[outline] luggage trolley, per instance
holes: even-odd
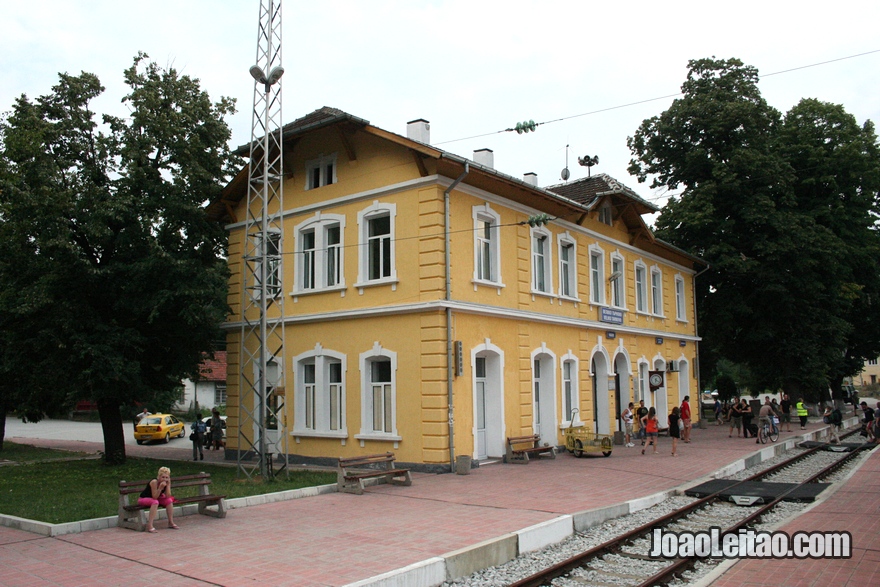
[[[579,410],[576,409],[572,411],[571,418],[572,425],[565,429],[564,434],[566,450],[570,452],[579,458],[586,452],[601,452],[604,457],[608,457],[612,454],[613,444],[613,440],[610,435],[598,434],[591,431],[585,426],[574,426],[575,416]]]

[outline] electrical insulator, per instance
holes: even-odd
[[[534,120],[525,121],[517,123],[515,129],[518,134],[526,133],[535,131],[537,126]]]

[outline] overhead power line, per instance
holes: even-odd
[[[536,123],[532,121],[530,130],[534,131],[535,127],[610,111],[647,103],[682,96],[681,92],[671,94],[613,106],[573,115]],[[864,56],[880,52],[878,49],[848,56],[796,67],[760,75],[758,79],[792,72],[846,60]],[[446,144],[509,132],[522,132],[516,128],[506,128],[500,130],[436,143],[436,145]]]

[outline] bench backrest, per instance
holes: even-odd
[[[508,442],[510,445],[519,444],[523,444],[527,443],[534,444],[540,442],[540,435],[528,435],[526,436],[512,437],[508,437]]]
[[[196,474],[175,477],[171,477],[172,490],[182,487],[193,486],[209,485],[211,481],[209,473],[200,473]],[[119,482],[119,492],[122,496],[134,493],[140,493],[152,479],[147,479],[136,481],[127,481],[123,480]]]
[[[394,463],[394,453],[390,452],[386,452],[388,453],[353,457],[341,458],[338,459],[339,468],[344,468],[349,467],[353,468],[379,464]]]

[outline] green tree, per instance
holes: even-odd
[[[815,162],[802,165],[793,160],[794,143],[788,122],[759,95],[757,70],[737,60],[691,60],[682,96],[660,115],[644,121],[628,143],[633,154],[630,170],[641,182],[653,175],[653,185],[682,190],[663,209],[657,223],[657,235],[708,260],[711,268],[698,279],[698,304],[703,340],[701,358],[725,358],[748,367],[757,389],[781,387],[794,396],[814,396],[827,389],[846,351],[854,333],[851,309],[861,290],[851,278],[851,246],[819,211],[835,197],[825,186],[813,190],[812,199],[805,197],[803,188],[814,183],[805,171],[815,169]],[[876,197],[876,190],[853,174],[839,180]],[[858,140],[864,152],[876,147],[876,140],[864,134]],[[848,137],[839,136],[832,149],[849,145]],[[813,126],[806,111],[798,118],[807,127]],[[865,241],[852,243],[854,247],[864,247]],[[877,159],[862,164],[876,167]],[[853,207],[865,207],[864,198]],[[702,364],[710,373],[714,365]]]
[[[796,177],[793,187],[799,208],[832,234],[837,244],[839,280],[829,285],[835,286],[841,317],[847,324],[838,334],[844,341],[828,349],[829,383],[836,399],[842,399],[841,386],[844,377],[854,376],[862,369],[865,359],[876,357],[880,352],[880,235],[875,224],[880,212],[878,201],[880,190],[880,151],[873,123],[869,120],[861,126],[842,106],[805,98],[786,114],[781,129],[781,148]]]
[[[234,170],[227,143],[231,135],[223,117],[234,112],[234,100],[225,98],[213,103],[196,80],[157,66],[140,53],[124,75],[129,92],[123,100],[130,112],[125,118],[104,115],[100,127],[88,105],[104,90],[94,74],[62,75],[51,93],[32,102],[22,95],[0,129],[0,246],[11,253],[0,262],[0,329],[3,333],[0,367],[9,407],[37,417],[50,407],[85,399],[97,402],[104,434],[106,462],[119,464],[125,460],[121,407],[171,392],[181,379],[196,371],[204,351],[210,351],[226,314],[225,231],[206,217],[203,204],[217,195]]]

